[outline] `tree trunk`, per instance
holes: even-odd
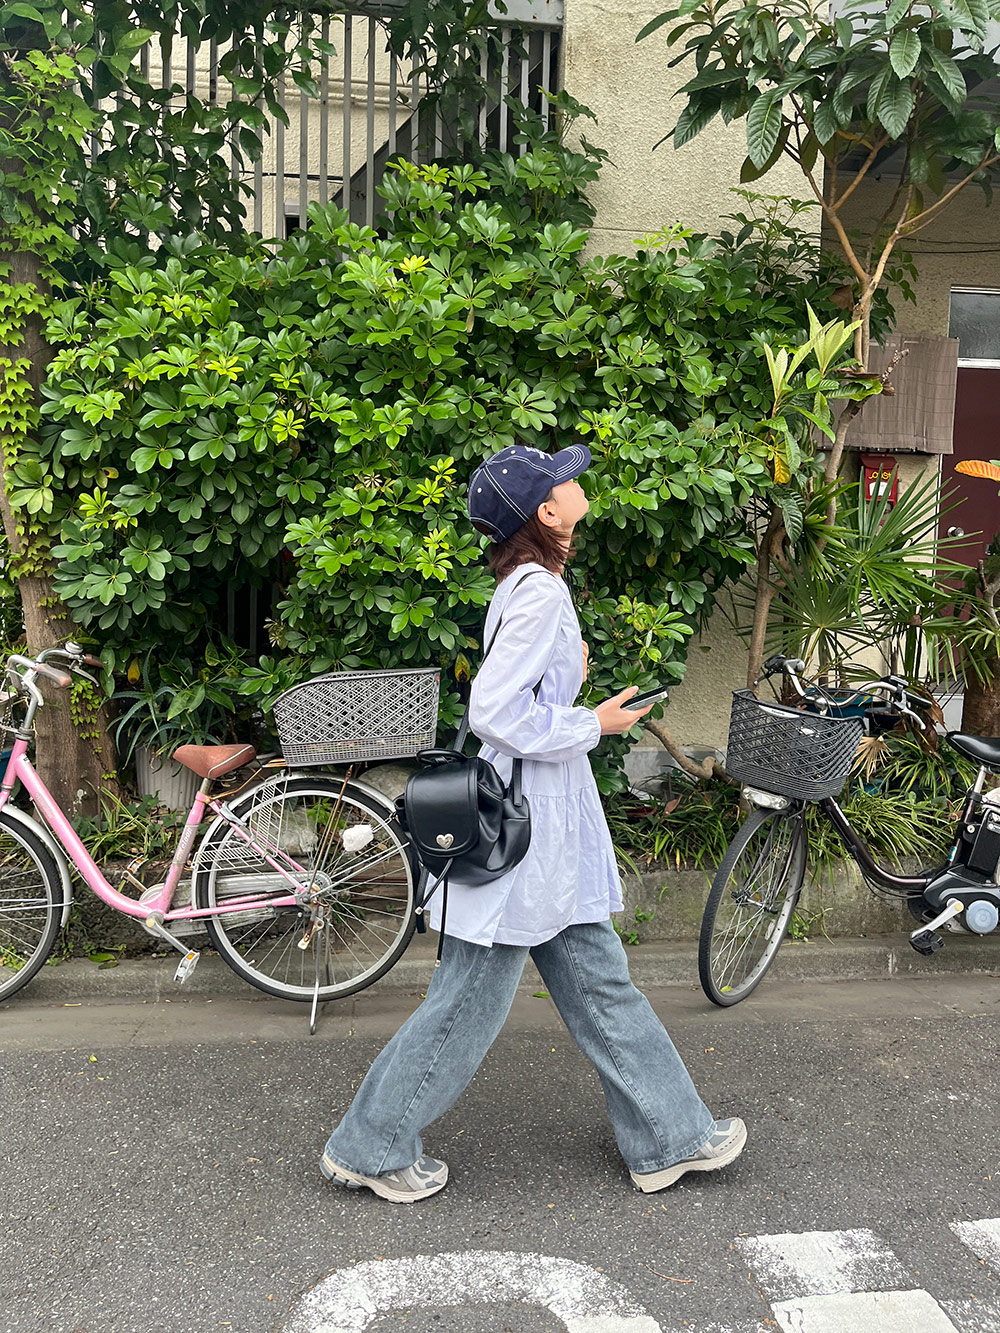
[[[69,814],[97,814],[100,790],[118,791],[114,746],[108,731],[108,705],[95,709],[84,696],[77,699],[77,708],[71,709],[70,690],[61,691],[49,682],[41,681],[46,704],[36,715],[36,767],[58,803]],[[76,637],[77,631],[68,611],[55,594],[51,578],[50,541],[40,533],[26,535],[8,501],[5,463],[0,449],[0,512],[15,566],[27,566],[18,578],[22,601],[28,656]],[[22,357],[29,362],[27,377],[37,392],[50,357],[38,317],[29,318],[20,342],[0,348],[0,354],[14,362]],[[30,283],[43,289],[37,258],[30,253],[8,252],[0,260],[10,264],[10,283]],[[81,718],[79,725],[73,719],[72,710]]]
[[[989,737],[1000,737],[1000,660],[994,659],[988,663],[990,674],[988,682],[984,684],[970,671],[966,679],[961,727],[962,732]]]
[[[770,579],[771,559],[775,542],[780,542],[783,529],[783,516],[778,506],[772,505],[767,525],[758,549],[754,612],[748,655],[747,676],[747,688],[754,689],[761,672],[765,650],[769,613],[775,590]]]

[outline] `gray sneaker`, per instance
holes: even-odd
[[[324,1153],[320,1167],[322,1174],[327,1178],[343,1184],[352,1189],[367,1187],[381,1197],[396,1203],[410,1203],[427,1197],[441,1190],[448,1181],[448,1168],[445,1163],[424,1155],[413,1166],[376,1176],[367,1176],[347,1169],[334,1162]]]
[[[739,1156],[746,1144],[747,1132],[745,1123],[739,1117],[715,1122],[715,1129],[707,1144],[691,1156],[661,1171],[644,1174],[630,1173],[633,1183],[641,1192],[653,1192],[669,1187],[688,1171],[712,1171],[727,1166]]]

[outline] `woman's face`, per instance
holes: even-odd
[[[582,519],[589,509],[589,502],[580,484],[575,478],[554,487],[549,498],[538,507],[538,517],[547,526],[555,528],[561,535],[570,536],[576,524]]]

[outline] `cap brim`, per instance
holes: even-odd
[[[582,445],[572,445],[551,456],[551,462],[553,467],[552,480],[553,486],[578,477],[591,464],[591,454],[589,449]]]

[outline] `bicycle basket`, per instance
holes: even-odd
[[[284,757],[289,767],[408,757],[434,745],[437,723],[440,671],[437,667],[380,671],[332,672],[291,688],[274,701],[273,711]]]
[[[859,718],[831,718],[779,704],[760,701],[748,690],[734,691],[725,770],[740,782],[795,799],[814,801],[837,795],[843,787],[863,733],[863,721]]]

